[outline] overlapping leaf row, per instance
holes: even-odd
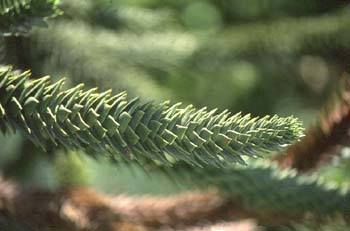
[[[290,170],[281,170],[271,163],[250,163],[248,167],[242,167],[238,166],[234,167],[221,169],[213,168],[192,168],[188,166],[179,164],[173,168],[164,168],[163,171],[167,172],[174,179],[180,182],[189,182],[193,185],[205,188],[209,186],[215,186],[222,192],[236,203],[241,203],[244,209],[259,214],[269,215],[274,214],[283,217],[299,217],[308,213],[316,216],[342,214],[349,218],[350,212],[350,195],[349,191],[342,188],[323,183],[316,177],[312,176],[301,176]]]
[[[213,110],[208,112],[205,108],[197,110],[189,106],[181,109],[179,103],[171,106],[166,102],[159,105],[148,103],[142,104],[136,99],[128,101],[124,92],[111,97],[111,91],[97,93],[95,88],[84,92],[82,84],[66,91],[61,90],[64,80],[51,84],[48,76],[29,82],[30,72],[17,74],[8,69],[0,72],[0,124],[3,132],[20,128],[25,131],[30,139],[43,148],[49,143],[63,145],[68,148],[83,148],[90,154],[103,153],[110,153],[110,157],[117,159],[138,159],[137,155],[167,163],[180,159],[199,166],[206,164],[221,166],[225,163],[234,162],[244,163],[240,155],[256,156],[257,152],[277,149],[296,140],[302,133],[300,122],[294,118],[265,117],[260,119],[251,119],[249,115],[245,116],[238,114],[230,117],[227,111],[218,114]]]
[[[4,35],[13,34],[25,33],[34,25],[46,25],[45,18],[52,17],[59,15],[61,12],[58,8],[59,0],[0,0],[0,36]]]

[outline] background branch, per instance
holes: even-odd
[[[338,153],[334,150],[339,146],[349,146],[350,142],[349,132],[350,130],[350,79],[348,75],[345,75],[339,84],[339,88],[334,100],[332,100],[330,105],[325,109],[325,113],[316,124],[309,128],[304,138],[299,142],[297,142],[288,148],[285,155],[280,155],[277,157],[277,161],[281,167],[287,168],[287,167],[296,169],[302,172],[308,171],[316,167],[327,160],[331,154]]]
[[[0,184],[0,214],[4,219],[17,221],[33,230],[39,230],[56,231],[61,230],[84,231],[100,230],[107,231],[136,231],[159,230],[173,230],[177,229],[184,230],[211,230],[215,227],[222,227],[224,231],[234,227],[240,228],[237,230],[255,230],[255,224],[251,221],[240,221],[236,223],[234,214],[232,204],[218,195],[215,191],[199,192],[190,192],[174,196],[164,197],[140,197],[120,196],[110,197],[85,188],[68,189],[55,191],[51,191],[38,189],[29,189],[21,188],[13,182],[1,179]],[[223,224],[223,220],[232,220]]]

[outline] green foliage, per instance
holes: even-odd
[[[326,179],[327,180],[335,182],[339,184],[340,185],[345,185],[350,186],[350,148],[348,147],[340,150],[338,154],[337,152],[332,159],[330,164],[323,166],[315,171],[317,172],[315,173],[322,175],[322,177]]]
[[[55,153],[54,166],[55,175],[59,185],[63,187],[67,187],[87,185],[89,183],[87,170],[85,167],[84,162],[81,157],[79,152],[75,152],[71,151],[69,152],[65,152],[61,150]]]
[[[197,187],[206,188],[210,186],[216,187],[227,197],[233,199],[234,202],[240,204],[245,209],[249,211],[267,216],[274,214],[283,217],[301,217],[306,214],[312,214],[316,216],[333,216],[339,213],[346,215],[350,213],[350,194],[349,190],[333,184],[322,182],[317,176],[307,176],[299,175],[294,171],[286,169],[281,171],[276,165],[265,161],[261,162],[256,161],[245,167],[235,166],[223,169],[209,168],[202,169],[190,167],[184,164],[179,164],[173,168],[169,169],[161,169],[165,172],[173,179],[180,183],[186,182]]]
[[[41,62],[43,67],[41,71],[52,73],[56,71],[58,75],[62,74],[70,76],[70,80],[75,84],[82,81],[88,85],[95,87],[96,85],[103,88],[112,88],[116,91],[126,90],[130,95],[149,100],[169,98],[170,93],[168,93],[167,89],[157,84],[152,75],[153,72],[164,72],[175,69],[183,64],[196,46],[196,42],[192,36],[186,33],[166,32],[138,34],[130,32],[122,32],[118,33],[101,28],[94,28],[83,22],[78,21],[53,24],[48,30],[41,30],[34,34],[33,41],[31,49],[45,57]],[[37,55],[33,55],[29,60],[35,60],[39,62]],[[96,36],[90,36],[92,32]]]
[[[114,96],[108,91],[99,94],[96,89],[84,90],[79,81],[90,87],[112,88],[116,92],[127,90],[129,94],[146,100],[170,98],[212,107],[238,109],[259,114],[280,112],[298,114],[301,110],[295,110],[295,104],[307,108],[310,98],[321,100],[328,83],[311,94],[305,83],[312,88],[318,84],[318,67],[326,72],[324,79],[339,75],[331,70],[343,71],[350,54],[349,38],[349,9],[333,10],[345,4],[338,0],[298,2],[289,0],[249,0],[249,4],[243,1],[185,1],[135,0],[131,1],[87,0],[64,0],[65,16],[50,25],[49,29],[33,31],[19,49],[20,56],[25,58],[36,76],[47,72],[55,76],[68,75],[66,85],[77,86],[67,90],[62,89],[63,79],[51,84],[49,77],[32,80],[29,72],[14,72],[7,68],[0,71],[0,127],[3,133],[16,130],[22,131],[36,144],[49,151],[60,146],[70,149],[82,149],[94,157],[106,157],[116,161],[136,162],[149,171],[155,165],[178,182],[188,182],[194,187],[206,188],[210,186],[217,187],[223,194],[255,214],[298,217],[311,214],[325,216],[341,213],[346,215],[350,213],[350,193],[339,186],[346,182],[348,165],[343,159],[337,169],[333,166],[321,169],[318,173],[338,182],[338,186],[321,183],[317,177],[301,176],[290,170],[282,171],[270,163],[261,164],[253,162],[248,157],[259,157],[261,152],[274,151],[294,142],[302,133],[300,122],[294,118],[267,117],[255,118],[238,114],[230,116],[228,111],[217,112],[167,103],[141,103],[137,99],[127,100],[125,92]],[[59,14],[56,0],[0,0],[0,36],[27,32],[33,25],[44,26],[46,18]],[[82,163],[73,156],[55,152],[56,172],[61,183],[67,185],[85,183]],[[12,51],[0,40],[0,62],[6,58],[5,52]],[[103,181],[113,184],[117,180],[113,171]],[[123,186],[136,179],[134,175],[123,178]],[[309,69],[306,78],[301,71],[306,65]],[[242,167],[231,163],[245,164],[246,160],[250,166]],[[304,225],[296,225],[295,230],[304,230]],[[156,179],[159,189],[165,185]],[[17,171],[19,164],[9,166]],[[323,230],[334,230],[332,225]],[[314,115],[307,110],[309,118]]]
[[[45,21],[47,18],[54,17],[62,13],[58,8],[59,0],[0,0],[0,36],[15,34],[16,35],[25,33],[29,31],[32,26],[47,26]]]
[[[110,153],[111,158],[123,157],[127,159],[137,159],[143,156],[165,163],[180,159],[199,166],[206,164],[217,166],[233,162],[244,163],[242,155],[256,157],[258,153],[279,149],[285,145],[293,142],[302,135],[301,123],[293,117],[281,118],[277,116],[251,119],[250,115],[243,116],[239,113],[231,116],[227,110],[217,114],[215,110],[208,111],[204,108],[197,110],[190,105],[184,108],[180,108],[180,103],[171,105],[167,102],[158,105],[153,103],[140,103],[138,99],[127,100],[125,92],[112,96],[110,91],[97,94],[96,89],[82,90],[83,84],[67,90],[62,90],[63,80],[51,84],[48,76],[29,82],[30,72],[15,73],[8,68],[0,72],[0,125],[3,132],[19,128],[24,131],[33,142],[45,149],[47,143],[61,144],[68,148],[81,148],[94,155],[98,153]]]
[[[344,49],[349,48],[348,42],[350,34],[348,29],[350,24],[349,19],[350,14],[347,10],[343,10],[330,14],[323,15],[315,17],[295,18],[290,18],[282,19],[277,21],[228,27],[224,32],[214,38],[210,37],[203,45],[203,52],[211,51],[215,54],[221,54],[220,59],[239,57],[243,58],[254,57],[258,54],[265,55],[276,55],[280,56],[284,54],[292,55],[309,52],[323,53],[325,51],[342,48]],[[252,37],[253,32],[256,36]]]
[[[272,227],[266,228],[266,230],[283,231],[347,231],[350,229],[349,228],[346,221],[340,217],[336,217],[338,218],[328,219],[320,224],[321,223],[315,223],[306,221],[302,224],[295,224],[291,225],[288,227]]]
[[[326,95],[294,94],[296,92],[306,92],[305,85],[298,69],[305,55],[315,57],[321,61],[321,67],[330,73],[333,69],[338,71],[340,63],[334,59],[345,60],[348,56],[349,14],[346,10],[330,11],[328,14],[294,18],[283,18],[255,23],[241,24],[228,24],[213,31],[193,32],[181,24],[183,18],[176,14],[174,9],[156,9],[143,9],[118,6],[115,2],[103,4],[99,1],[67,1],[64,5],[67,13],[66,17],[52,24],[48,30],[38,30],[32,35],[28,58],[34,74],[41,75],[50,73],[54,76],[68,76],[73,86],[81,81],[91,87],[98,86],[104,89],[112,87],[115,91],[126,90],[131,97],[137,96],[147,100],[171,99],[201,106],[216,107],[233,111],[240,110],[258,115],[277,113],[287,115],[296,111],[296,115],[302,114],[299,109],[308,105],[322,102]],[[316,70],[310,70],[315,76],[319,76]],[[276,86],[281,91],[274,91],[271,86]],[[334,57],[334,54],[341,54],[341,57]],[[284,6],[292,3],[284,2]],[[187,5],[183,3],[185,11]],[[313,65],[306,65],[312,69]]]

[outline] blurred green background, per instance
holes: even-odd
[[[98,86],[101,91],[112,88],[115,93],[126,90],[131,98],[137,96],[144,101],[153,100],[157,102],[169,100],[202,107],[228,109],[233,113],[241,111],[255,115],[278,114],[282,116],[293,115],[302,119],[306,127],[316,120],[320,109],[343,73],[349,71],[350,55],[350,6],[347,1],[335,0],[311,0],[305,1],[283,0],[209,0],[205,1],[163,0],[64,0],[62,6],[65,14],[49,22],[49,28],[35,29],[27,36],[19,38],[8,38],[5,61],[21,69],[31,69],[35,78],[50,74],[55,80],[65,76],[70,87],[83,81],[88,88]],[[78,152],[66,152],[62,150],[53,150],[48,154],[39,150],[19,134],[5,136],[0,135],[1,154],[0,166],[7,176],[12,177],[27,185],[37,185],[47,188],[74,185],[87,185],[109,193],[131,193],[170,194],[186,189],[186,185],[174,185],[172,181],[162,175],[149,175],[137,167],[121,165],[116,166],[103,160],[92,160]],[[324,177],[343,184],[349,181],[349,149],[344,149],[339,157],[331,163],[338,168],[325,168],[321,171]]]

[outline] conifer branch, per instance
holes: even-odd
[[[83,82],[90,87],[95,87],[96,84],[103,89],[107,89],[112,88],[115,92],[127,91],[129,96],[135,97],[139,97],[145,100],[153,100],[175,98],[170,89],[157,83],[153,72],[149,70],[156,70],[162,73],[169,73],[169,71],[179,68],[186,63],[193,50],[196,46],[196,40],[193,36],[183,32],[142,33],[142,34],[137,33],[123,32],[108,30],[98,27],[93,27],[85,21],[80,21],[76,20],[72,21],[66,21],[51,23],[49,28],[44,30],[37,30],[31,34],[31,39],[28,45],[28,55],[32,63],[42,63],[43,69],[43,73],[47,72],[54,73],[63,73],[68,76],[72,84]],[[96,36],[90,36],[92,32]]]
[[[183,108],[178,104],[171,105],[167,102],[158,105],[153,103],[140,103],[138,99],[127,100],[124,92],[117,95],[111,96],[111,91],[97,93],[95,88],[84,92],[82,84],[67,90],[61,90],[64,79],[52,84],[49,77],[45,77],[32,81],[28,80],[31,72],[15,73],[8,68],[0,72],[0,126],[3,133],[21,128],[33,142],[45,150],[48,144],[61,145],[67,148],[82,149],[95,156],[99,153],[110,153],[110,157],[117,160],[121,158],[128,160],[144,157],[165,163],[181,160],[200,166],[207,165],[222,166],[228,163],[245,163],[241,156],[256,157],[259,152],[277,150],[293,142],[302,135],[301,123],[293,117],[281,118],[277,116],[258,118],[251,118],[250,115],[243,116],[239,113],[231,116],[227,110],[216,114],[216,110],[208,111],[204,108],[197,110],[190,106]]]
[[[349,38],[347,32],[350,24],[349,19],[349,11],[336,11],[331,14],[326,14],[315,17],[311,17],[285,18],[271,22],[266,22],[228,27],[226,31],[217,36],[210,38],[206,43],[201,46],[205,49],[198,50],[203,53],[211,51],[215,54],[219,54],[221,59],[230,58],[234,52],[235,57],[255,57],[260,54],[262,58],[269,54],[274,54],[278,55],[285,54],[321,53],[326,56],[332,54],[332,49],[348,50],[349,46],[347,42]],[[250,36],[253,34],[257,36]]]
[[[45,20],[48,18],[54,17],[62,13],[58,8],[59,0],[0,0],[0,37],[8,35],[15,35],[22,34],[27,32],[34,26],[47,26]]]
[[[274,164],[267,162],[257,163],[251,163],[246,167],[237,166],[223,169],[209,168],[202,169],[198,168],[192,168],[185,164],[178,163],[177,166],[170,169],[162,168],[171,178],[180,183],[186,182],[200,188],[206,188],[212,186],[218,188],[223,195],[234,203],[236,208],[242,208],[238,211],[244,211],[248,214],[252,214],[260,221],[268,221],[268,223],[275,223],[279,220],[283,222],[299,221],[310,216],[314,219],[321,219],[325,217],[334,217],[340,213],[345,219],[349,220],[350,208],[350,190],[324,182],[314,176],[307,176],[297,175],[295,171],[288,169],[281,170]]]
[[[13,219],[34,229],[43,230],[96,230],[111,231],[118,230],[122,227],[128,230],[163,230],[165,226],[172,230],[179,226],[184,230],[192,230],[191,226],[195,227],[204,222],[232,221],[249,218],[256,218],[259,224],[278,225],[287,225],[297,221],[317,221],[318,226],[328,221],[316,218],[323,218],[327,215],[331,218],[331,213],[327,214],[323,217],[312,217],[307,206],[302,206],[297,202],[301,213],[295,214],[275,211],[275,213],[270,212],[279,205],[274,205],[275,188],[268,181],[261,183],[266,187],[261,188],[259,192],[255,191],[259,186],[254,179],[249,185],[245,178],[243,184],[236,183],[235,187],[252,187],[249,198],[254,194],[271,205],[273,209],[256,211],[242,207],[238,197],[234,198],[227,195],[223,197],[215,191],[199,192],[191,192],[165,197],[133,197],[121,195],[112,197],[82,188],[60,190],[52,192],[40,189],[30,190],[22,188],[12,182],[0,179],[0,197],[1,201],[0,208],[1,213],[9,219]],[[300,198],[298,202],[314,200],[313,206],[328,206],[335,201],[330,189],[330,196],[326,199],[311,191],[308,197],[302,194],[298,194]],[[286,185],[278,190],[285,201],[291,198],[290,204],[296,202],[293,192],[289,193],[292,188]],[[349,221],[349,213],[345,213],[343,217]],[[339,211],[348,204],[344,203],[339,207]],[[300,184],[308,184],[300,179]],[[285,202],[278,206],[283,208]],[[262,207],[258,203],[255,207]],[[228,179],[236,174],[226,177]],[[220,184],[224,186],[224,180]]]

